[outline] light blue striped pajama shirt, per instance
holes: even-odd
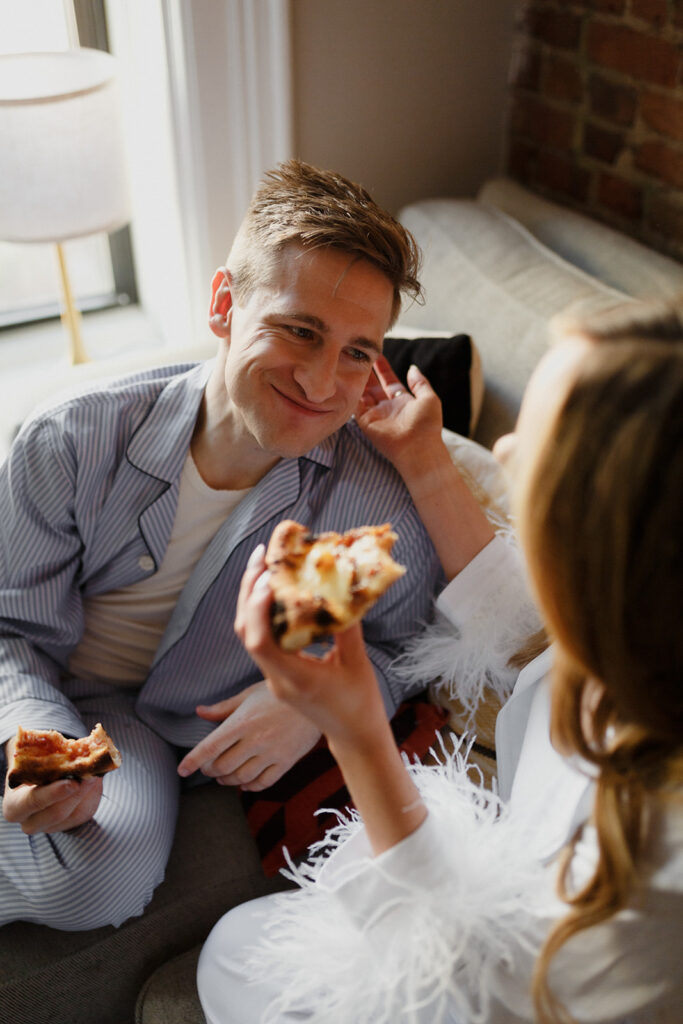
[[[365,637],[390,715],[409,691],[391,672],[391,663],[403,644],[431,616],[432,598],[443,582],[437,557],[399,476],[351,422],[300,459],[283,459],[258,483],[222,525],[193,570],[167,626],[144,685],[136,691],[70,678],[64,669],[83,632],[83,601],[150,576],[161,563],[172,529],[181,474],[211,364],[164,368],[123,379],[105,390],[93,390],[35,417],[19,434],[0,473],[0,745],[12,736],[18,727],[55,728],[70,736],[85,735],[96,721],[103,720],[123,752],[123,767],[104,778],[104,796],[94,821],[66,834],[29,836],[0,817],[0,923],[23,918],[75,930],[120,922],[142,911],[163,875],[172,840],[178,801],[177,748],[190,749],[214,727],[196,716],[194,706],[223,700],[262,678],[232,629],[238,586],[249,555],[282,518],[294,518],[319,531],[390,521],[399,536],[393,554],[409,570],[365,617]]]

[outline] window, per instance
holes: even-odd
[[[60,50],[79,45],[102,49],[109,49],[103,0],[21,0],[0,0],[0,53]],[[81,312],[137,302],[129,229],[125,228],[108,236],[104,234],[69,241],[64,244],[74,297]],[[0,242],[0,327],[14,325],[58,316],[61,308],[59,274],[55,246],[48,244],[21,244]]]

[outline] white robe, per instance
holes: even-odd
[[[498,717],[496,735],[501,797],[477,789],[466,775],[459,754],[437,768],[411,767],[430,814],[414,833],[376,858],[372,856],[363,826],[354,814],[331,835],[327,850],[314,850],[310,866],[292,871],[302,889],[269,897],[235,908],[216,925],[201,954],[198,975],[199,994],[209,1024],[301,1021],[338,1024],[517,1024],[534,1020],[529,992],[532,967],[549,928],[567,909],[555,894],[556,856],[579,825],[584,825],[572,864],[572,878],[578,883],[589,877],[596,858],[595,833],[587,821],[592,801],[592,781],[582,766],[561,758],[551,745],[548,730],[550,652],[546,652],[521,671],[513,693]],[[683,1002],[680,956],[683,932],[683,818],[680,800],[658,819],[648,850],[653,872],[638,904],[566,943],[552,963],[551,988],[581,1022],[681,1023]],[[457,610],[467,589],[462,575],[439,598],[440,611],[456,626],[459,640],[467,639],[467,624]],[[491,613],[495,616],[496,578],[486,570]],[[511,571],[506,553],[501,555],[501,572]]]

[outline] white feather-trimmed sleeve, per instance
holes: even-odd
[[[400,677],[413,683],[436,681],[433,686],[459,699],[467,712],[473,713],[481,699],[485,688],[491,688],[501,701],[508,699],[520,670],[510,667],[509,660],[529,638],[541,628],[541,620],[530,594],[522,557],[514,543],[498,534],[489,543],[447,586],[436,601],[436,620],[411,641],[392,667]]]
[[[531,965],[538,947],[523,939],[519,923],[547,898],[546,873],[533,855],[528,833],[514,824],[495,794],[475,786],[466,774],[463,760],[457,754],[438,768],[411,767],[430,814],[415,833],[373,860],[361,824],[355,816],[342,821],[327,841],[339,846],[327,860],[316,858],[291,873],[302,889],[278,896],[261,944],[249,954],[248,971],[252,982],[268,982],[270,990],[278,993],[264,1017],[265,1023],[297,1018],[298,1011],[308,1020],[329,1024],[393,1024],[489,1021],[501,974],[525,991],[529,975],[517,980],[520,948]]]

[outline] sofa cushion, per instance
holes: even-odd
[[[198,961],[202,946],[198,945],[186,952],[173,958],[152,974],[147,980],[139,994],[135,1011],[135,1024],[207,1024],[202,1010],[197,989],[196,978]],[[121,1024],[130,1024],[126,1021]]]
[[[421,332],[405,326],[390,332],[384,340],[384,353],[398,377],[405,384],[408,369],[413,362],[425,375],[441,400],[444,426],[464,436],[471,436],[477,425],[483,399],[484,387],[480,356],[470,337],[465,334],[448,335],[442,332]]]
[[[481,356],[486,392],[476,438],[488,446],[514,423],[525,384],[547,345],[549,320],[556,314],[577,303],[600,308],[624,301],[626,295],[605,285],[558,257],[534,238],[525,228],[494,208],[476,200],[428,199],[409,205],[400,211],[401,222],[412,232],[423,252],[422,280],[426,297],[424,306],[414,302],[402,314],[400,324],[419,329],[444,329],[452,324],[472,338]]]
[[[486,182],[479,191],[477,198],[513,218],[530,231],[540,242],[566,260],[608,285],[636,298],[651,299],[676,297],[683,289],[683,264],[651,249],[615,229],[535,194],[509,178],[497,178]]]

